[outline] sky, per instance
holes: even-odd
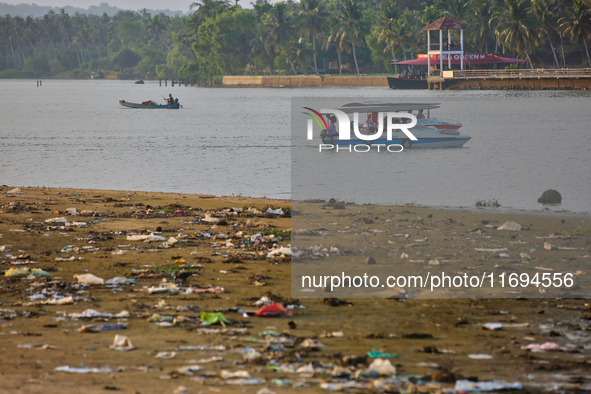
[[[26,4],[36,4],[40,6],[44,6],[63,7],[68,5],[86,9],[93,5],[99,6],[101,2],[106,2],[111,6],[115,6],[121,9],[139,10],[144,8],[153,9],[169,9],[173,11],[179,10],[183,12],[188,12],[190,4],[197,0],[168,0],[164,1],[160,0],[0,0],[0,2],[14,5],[23,3]],[[244,2],[247,4],[241,4],[244,6],[250,3],[251,0],[247,1],[243,0],[238,3]]]

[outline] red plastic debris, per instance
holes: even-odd
[[[275,303],[275,304],[267,306],[260,309],[254,314],[257,316],[265,317],[286,316],[292,316],[293,312],[291,310],[284,308],[280,303]]]

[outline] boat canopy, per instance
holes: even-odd
[[[343,105],[340,110],[346,113],[363,112],[398,112],[418,110],[428,110],[435,109],[440,107],[440,103],[394,103],[371,101],[370,102],[356,103],[351,103]]]

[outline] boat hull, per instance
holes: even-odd
[[[336,140],[332,142],[332,145],[339,146],[343,146],[368,145],[371,141],[371,145],[394,145],[392,144],[403,145],[405,149],[412,148],[410,149],[426,148],[444,148],[461,147],[470,140],[471,137],[465,136],[457,136],[458,138],[418,138],[418,141],[410,141],[409,139],[365,141],[360,140],[342,141]]]
[[[413,134],[419,140],[411,141],[403,132],[398,132],[394,133],[391,141],[384,138],[372,141],[367,141],[359,139],[355,137],[350,140],[339,140],[338,135],[331,138],[324,136],[323,143],[338,146],[373,145],[401,145],[407,148],[417,149],[418,148],[442,148],[461,147],[472,138],[466,135],[454,135],[437,132],[431,132],[417,131],[413,130]]]
[[[392,89],[411,89],[424,90],[428,89],[427,79],[410,79],[391,77],[387,77],[389,87]]]
[[[168,105],[166,104],[162,105],[160,104],[152,104],[154,105],[147,104],[135,103],[127,102],[123,100],[118,101],[122,106],[130,108],[145,109],[179,109],[179,104]]]

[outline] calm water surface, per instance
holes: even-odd
[[[290,106],[292,97],[382,97],[388,100],[443,103],[434,115],[455,119],[464,124],[460,131],[473,137],[462,149],[409,150],[394,158],[383,155],[384,166],[392,165],[399,186],[390,201],[442,206],[473,206],[478,199],[498,199],[503,206],[521,209],[541,209],[536,200],[545,189],[554,188],[563,194],[563,203],[551,210],[591,211],[591,129],[588,118],[591,107],[590,92],[549,91],[531,92],[463,91],[456,92],[392,91],[386,88],[332,88],[272,89],[159,87],[157,81],[135,86],[132,81],[78,81],[46,80],[39,89],[32,80],[3,81],[0,86],[0,183],[18,186],[41,186],[240,195],[259,197],[290,198],[291,188]],[[160,102],[169,92],[179,99],[184,108],[180,110],[136,110],[120,107],[118,100],[138,102],[150,99]],[[358,202],[374,202],[370,191],[364,190],[355,197]],[[330,197],[336,190],[319,187],[317,196]]]

